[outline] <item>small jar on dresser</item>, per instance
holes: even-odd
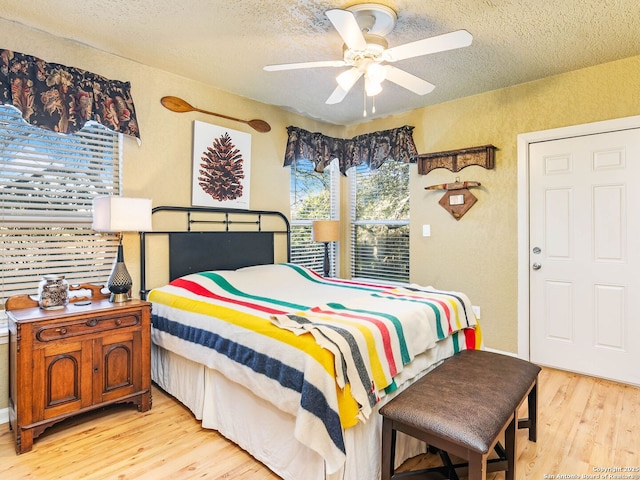
[[[150,341],[150,303],[138,299],[114,304],[98,293],[89,301],[69,302],[63,309],[49,310],[41,308],[36,301],[25,295],[8,298],[6,305],[9,335],[9,421],[14,434],[17,454],[32,450],[33,442],[46,428],[71,416],[115,403],[134,403],[142,413],[151,408]]]

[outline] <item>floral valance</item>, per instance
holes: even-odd
[[[362,164],[367,164],[370,169],[376,169],[386,161],[391,160],[408,163],[416,163],[418,154],[412,135],[414,127],[407,126],[360,135],[350,139],[333,138],[317,132],[312,133],[297,127],[289,126],[288,131],[288,141],[285,154],[285,166],[291,165],[295,160],[307,159],[313,162],[316,171],[321,172],[327,167],[334,158],[338,159],[341,172],[344,176],[349,168]]]
[[[80,69],[47,62],[35,57],[17,52],[0,49],[0,103],[12,105],[20,110],[24,119],[32,125],[57,132],[68,134],[79,131],[87,121],[93,120],[114,131],[140,138],[139,130],[129,83],[107,79],[99,75]]]

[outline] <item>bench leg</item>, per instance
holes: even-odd
[[[389,480],[393,477],[394,471],[395,455],[396,431],[392,425],[392,421],[384,417],[382,428],[382,452],[381,475],[381,480]]]
[[[518,428],[527,428],[529,431],[529,440],[535,442],[537,439],[537,415],[538,411],[537,388],[537,378],[533,384],[531,389],[527,397],[528,411],[528,418],[520,419],[518,421]]]
[[[468,480],[486,480],[487,470],[487,455],[476,454],[474,453],[469,456],[468,462]]]
[[[537,413],[538,408],[537,389],[537,380],[536,380],[528,396],[528,405],[529,427],[529,440],[533,442],[537,441]]]
[[[517,412],[514,412],[514,416],[505,431],[505,450],[507,458],[507,468],[505,472],[505,480],[515,480],[516,452],[516,434]]]

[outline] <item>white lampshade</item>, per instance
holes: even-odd
[[[373,81],[368,78],[365,78],[365,89],[367,96],[373,96],[377,95],[382,91],[382,87],[380,83],[377,83]]]
[[[92,228],[99,232],[131,232],[152,231],[152,221],[151,217],[152,205],[152,199],[123,197],[119,196],[106,196],[93,199],[93,221]]]
[[[314,242],[333,242],[339,240],[339,221],[335,220],[319,220],[317,221],[313,221],[312,226],[312,238]]]
[[[352,68],[343,72],[336,77],[337,82],[343,90],[347,92],[351,89],[362,74],[357,68]]]
[[[387,69],[382,65],[378,63],[372,63],[367,66],[366,71],[366,78],[375,83],[381,84],[386,78],[387,73]]]

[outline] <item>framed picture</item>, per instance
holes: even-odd
[[[249,209],[251,150],[251,135],[246,133],[194,120],[192,186],[192,205],[244,209]]]

